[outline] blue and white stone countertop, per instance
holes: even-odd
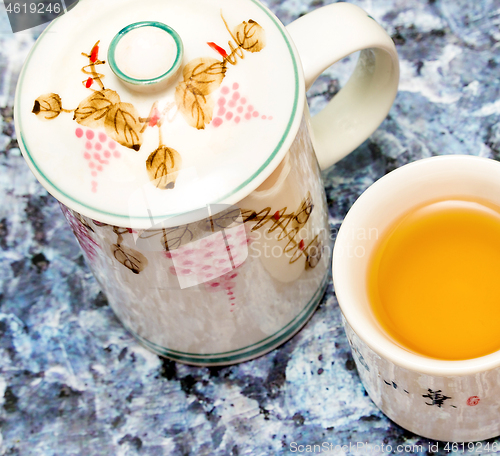
[[[13,126],[13,98],[20,67],[42,28],[11,34],[3,4],[0,8],[0,401],[1,455],[259,455],[292,454],[293,443],[304,445],[320,444],[347,445],[359,442],[374,445],[423,445],[426,451],[431,442],[407,432],[388,420],[373,404],[362,387],[342,328],[340,312],[331,284],[315,316],[300,333],[282,347],[254,361],[223,368],[193,368],[159,358],[141,347],[118,323],[84,261],[80,250],[54,199],[38,184],[19,153]],[[469,154],[500,159],[500,0],[351,0],[368,11],[394,38],[401,60],[401,88],[388,118],[369,140],[324,175],[332,232],[336,232],[353,201],[371,184],[390,170],[417,159],[440,154]],[[355,59],[348,59],[321,78],[309,94],[313,111],[318,111],[345,81]],[[286,25],[300,15],[330,2],[326,0],[268,0],[268,4]],[[360,448],[347,454],[383,454],[383,450]],[[445,454],[442,442],[438,454]]]

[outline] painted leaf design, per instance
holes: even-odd
[[[184,67],[183,74],[184,81],[179,83],[176,88],[175,97],[177,106],[185,118],[188,124],[198,129],[202,129],[212,120],[214,103],[209,94],[219,88],[224,78],[226,70],[226,63],[209,57],[201,57],[192,60]]]
[[[142,132],[141,134],[142,125],[139,120],[139,115],[133,104],[120,102],[111,107],[107,112],[105,119],[104,125],[106,129],[106,133],[113,139],[124,146],[138,151],[142,143]]]
[[[233,31],[233,35],[238,45],[245,50],[253,53],[261,51],[265,46],[265,33],[263,28],[258,23],[251,19],[247,22],[245,21],[238,25]]]
[[[162,145],[152,153],[150,155],[146,161],[146,166],[149,177],[156,187],[162,189],[169,189],[174,188],[176,179],[182,164],[182,160],[180,154],[174,149]]]
[[[217,89],[221,84],[224,78],[226,70],[226,66],[224,62],[210,57],[201,57],[192,60],[184,67],[183,72],[184,81],[191,87],[196,88],[202,95],[207,95]]]
[[[307,252],[306,269],[313,268],[317,266],[322,257],[323,251],[323,244],[321,240],[316,236],[313,241],[309,244],[307,248]]]
[[[204,129],[205,125],[211,122],[213,114],[214,102],[208,95],[203,94],[200,90],[186,82],[182,82],[177,86],[175,94],[175,100],[178,108],[189,125],[198,129]]]
[[[174,250],[192,241],[193,237],[193,234],[189,228],[190,225],[183,225],[166,229],[163,236],[163,240],[164,246],[167,251]]]
[[[210,218],[204,219],[211,225],[207,227],[207,231],[220,231],[227,228],[236,222],[239,223],[243,223],[243,217],[242,212],[237,206],[233,206],[215,215]]]
[[[116,260],[129,269],[135,274],[140,274],[148,264],[146,257],[139,252],[135,250],[122,246],[115,244],[110,246],[113,254]]]
[[[56,118],[62,110],[62,104],[60,96],[54,93],[49,93],[39,97],[35,100],[34,105],[32,112],[38,116],[40,116],[44,119],[49,120]]]
[[[308,192],[306,198],[302,200],[301,204],[296,212],[296,214],[293,218],[293,226],[302,226],[307,223],[311,214],[313,210],[314,206],[310,192]]]
[[[108,113],[114,105],[120,102],[120,97],[115,91],[108,89],[95,92],[80,103],[74,113],[74,119],[78,123],[82,125],[94,128],[99,127],[103,127],[106,117]]]

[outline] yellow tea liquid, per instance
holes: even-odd
[[[396,221],[381,237],[370,260],[368,275],[368,294],[375,315],[386,332],[402,346],[429,357],[446,360],[459,360],[475,358],[500,350],[500,208],[481,200],[468,200],[464,198],[436,201],[417,207]]]

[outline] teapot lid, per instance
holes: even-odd
[[[210,203],[235,204],[261,184],[282,160],[297,133],[305,100],[304,80],[297,52],[284,27],[270,11],[256,0],[115,0],[81,0],[73,9],[53,22],[38,39],[29,56],[20,77],[15,102],[16,129],[21,150],[34,174],[51,194],[67,206],[98,221],[114,225],[147,228],[162,222],[188,223],[199,218]]]

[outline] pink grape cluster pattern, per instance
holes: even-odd
[[[84,130],[78,126],[75,131],[75,135],[84,142],[83,156],[87,163],[90,171],[93,178],[91,182],[92,192],[96,193],[98,184],[97,179],[98,175],[102,172],[105,166],[109,164],[112,158],[120,158],[121,154],[117,149],[117,143],[111,139],[103,132],[96,132],[91,129]]]
[[[235,279],[238,275],[237,269],[242,265],[248,255],[248,240],[243,224],[237,227],[226,229],[223,236],[221,232],[209,236],[197,241],[192,242],[175,250],[165,252],[165,256],[173,260],[174,265],[169,268],[170,273],[179,277],[180,282],[184,277],[190,280],[191,285],[203,283],[207,292],[225,291],[231,306],[231,313],[236,303],[235,289],[236,285]]]
[[[225,122],[233,122],[237,124],[241,122],[259,118],[263,120],[272,120],[273,117],[259,113],[259,111],[255,109],[253,105],[248,102],[247,98],[241,95],[238,83],[233,83],[232,88],[225,86],[221,88],[221,95],[217,101],[216,114],[212,121],[213,127],[219,127]]]

